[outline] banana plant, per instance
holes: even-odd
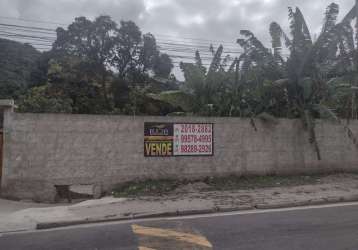
[[[196,114],[208,116],[216,115],[217,116],[226,116],[238,112],[236,101],[232,94],[237,92],[235,84],[238,72],[236,70],[235,66],[236,58],[229,67],[228,64],[230,58],[227,56],[223,56],[224,47],[220,45],[216,50],[211,46],[210,50],[213,56],[210,66],[206,69],[203,65],[199,51],[195,53],[195,63],[181,63],[180,66],[184,74],[185,82],[179,91],[164,92],[153,97],[169,103],[175,106],[180,106],[187,114]]]
[[[350,13],[344,18],[342,22],[337,24],[337,19],[339,12],[339,5],[332,3],[327,7],[321,32],[317,39],[313,41],[306,22],[302,13],[299,8],[289,8],[290,35],[287,35],[276,21],[270,25],[270,32],[272,39],[272,45],[273,53],[269,50],[263,47],[261,43],[257,41],[252,34],[246,31],[240,33],[248,38],[245,43],[242,39],[237,41],[245,52],[243,56],[246,60],[242,65],[242,70],[247,71],[248,65],[252,67],[267,65],[274,65],[269,71],[267,67],[261,67],[267,80],[272,74],[272,69],[280,69],[275,72],[280,72],[283,77],[275,82],[280,84],[287,92],[288,107],[291,116],[301,118],[309,134],[309,141],[313,145],[316,152],[318,160],[321,160],[321,155],[316,137],[315,128],[315,118],[322,118],[326,116],[328,108],[324,106],[323,101],[327,92],[327,84],[332,74],[340,64],[340,60],[344,60],[351,59],[344,54],[352,57],[352,52],[347,50],[352,50],[352,37],[353,32],[350,32],[349,25],[352,15]],[[286,61],[283,57],[282,52],[284,45],[291,54]],[[256,59],[248,62],[247,58],[252,59]],[[260,54],[260,58],[254,56]],[[337,54],[342,55],[340,59]]]

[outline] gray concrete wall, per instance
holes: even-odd
[[[117,183],[138,179],[153,178],[193,178],[211,176],[265,174],[287,174],[321,172],[336,170],[349,170],[353,171],[358,169],[358,158],[357,149],[349,138],[343,126],[320,121],[318,121],[316,129],[323,160],[318,162],[316,153],[308,140],[308,134],[303,130],[301,121],[279,119],[275,125],[256,120],[257,132],[247,119],[231,118],[152,117],[106,116],[46,114],[23,114],[6,112],[4,124],[4,163],[2,183],[2,194],[16,198],[53,201],[55,193],[54,185],[97,184],[104,190],[109,190]],[[144,122],[159,122],[202,122],[214,123],[214,157],[145,158],[143,150]],[[358,122],[349,124],[354,132],[358,134]]]

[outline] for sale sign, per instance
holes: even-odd
[[[173,123],[145,123],[144,130],[144,155],[148,157],[166,157],[173,156]]]
[[[195,123],[144,123],[144,155],[147,157],[160,157],[183,156],[213,156],[213,124]]]

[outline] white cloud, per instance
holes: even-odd
[[[325,9],[333,0],[214,0],[54,0],[0,0],[0,16],[8,16],[64,23],[69,23],[77,16],[85,16],[92,18],[102,14],[110,15],[115,21],[126,20],[133,20],[141,27],[144,32],[151,32],[155,34],[173,35],[179,37],[195,37],[204,39],[226,41],[232,48],[239,48],[235,42],[241,29],[248,29],[254,32],[258,38],[268,46],[270,46],[269,25],[272,21],[276,21],[288,31],[288,16],[287,10],[288,6],[299,6],[301,9],[312,32],[313,38],[320,31]],[[355,0],[335,0],[341,7],[340,19],[349,11],[354,4]]]
[[[182,15],[177,18],[178,22],[178,24],[182,26],[187,27],[191,25],[201,25],[205,23],[205,20],[201,14],[195,14],[197,15],[190,16]]]
[[[150,31],[154,33],[175,33],[202,37],[208,39],[219,38],[225,40],[235,41],[240,29],[250,29],[264,40],[268,40],[268,26],[271,21],[278,21],[283,27],[288,27],[287,12],[287,6],[300,6],[312,30],[318,31],[321,24],[325,8],[332,0],[313,0],[309,1],[295,0],[183,0],[58,0],[54,1],[44,0],[0,0],[0,15],[33,19],[48,20],[58,22],[70,23],[76,16],[84,15],[92,18],[101,14],[111,15],[117,21],[130,19],[137,22],[145,31]],[[338,0],[337,3],[341,5],[342,13],[347,12],[353,4],[355,0]]]

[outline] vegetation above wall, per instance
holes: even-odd
[[[323,26],[318,37],[313,39],[303,15],[299,8],[288,8],[289,33],[285,32],[278,23],[274,22],[267,28],[272,40],[271,48],[265,47],[250,30],[241,30],[241,37],[236,41],[243,52],[240,57],[229,60],[231,55],[225,55],[223,46],[208,48],[212,55],[212,61],[209,67],[204,67],[199,50],[193,56],[194,62],[179,64],[186,80],[180,84],[171,73],[173,66],[171,58],[166,54],[161,52],[152,33],[143,34],[135,23],[130,21],[122,21],[119,25],[108,16],[99,16],[93,21],[83,17],[77,17],[66,29],[57,28],[57,37],[50,51],[41,54],[30,46],[6,40],[0,40],[0,98],[15,98],[20,112],[59,112],[85,114],[173,115],[230,116],[251,118],[260,117],[266,120],[271,120],[275,117],[294,118],[302,119],[319,158],[321,158],[315,134],[315,118],[330,119],[340,123],[340,119],[357,119],[358,115],[358,41],[354,27],[354,19],[358,23],[355,6],[346,14],[342,20],[338,22],[339,6],[333,2],[327,8],[323,17]],[[357,145],[357,140],[349,128],[345,127],[347,132]]]

